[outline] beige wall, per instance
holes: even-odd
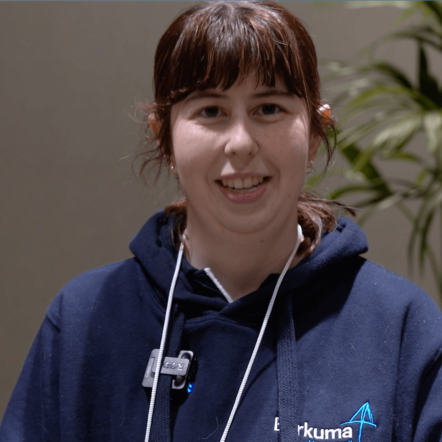
[[[139,126],[128,116],[134,112],[134,102],[151,99],[152,61],[157,40],[170,21],[190,2],[0,2],[0,245],[0,415],[2,414],[29,347],[44,316],[45,309],[62,286],[74,276],[88,269],[131,256],[126,245],[148,217],[173,198],[174,186],[161,181],[154,190],[142,188],[131,171],[132,156],[140,140]],[[320,58],[348,58],[364,45],[389,28],[398,11],[391,8],[345,11],[336,3],[325,9],[314,8],[311,2],[283,2],[305,21],[314,37]],[[367,256],[399,273],[406,273],[405,243],[409,227],[391,211],[373,218],[366,230],[374,251]],[[410,45],[386,53],[406,65],[410,61]],[[435,295],[434,285],[427,281],[423,286]]]

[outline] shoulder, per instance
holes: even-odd
[[[361,267],[355,278],[354,287],[361,295],[365,296],[372,302],[387,310],[393,309],[397,314],[398,310],[407,310],[411,308],[429,312],[436,313],[439,318],[442,318],[442,313],[428,294],[415,284],[403,277],[379,265],[367,260],[361,258]]]
[[[108,303],[117,304],[122,301],[126,293],[138,292],[138,282],[140,279],[138,266],[135,259],[131,258],[126,260],[106,265],[86,272],[76,277],[64,286],[51,303],[46,312],[46,317],[58,328],[62,320],[68,318],[75,318],[79,319],[96,310],[99,305]]]
[[[411,353],[418,353],[424,349],[433,354],[440,354],[442,347],[442,312],[429,295],[416,285],[408,280],[374,263],[361,258],[361,266],[354,279],[349,301],[349,305],[357,311],[361,321],[368,321],[374,327],[384,330],[385,336],[394,334],[404,347],[408,347]]]

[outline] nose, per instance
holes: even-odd
[[[231,158],[239,158],[243,159],[248,157],[252,158],[257,152],[259,148],[256,139],[251,123],[243,120],[234,122],[229,129],[228,138],[224,149],[227,156]]]

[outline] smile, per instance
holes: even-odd
[[[270,177],[258,176],[247,176],[243,177],[235,177],[216,180],[222,193],[229,201],[239,204],[246,204],[258,201],[264,194],[266,190],[268,181],[270,180]]]
[[[262,184],[265,178],[256,176],[250,177],[251,176],[243,178],[233,178],[225,179],[221,180],[223,186],[233,190],[252,190]]]

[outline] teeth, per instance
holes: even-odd
[[[253,185],[253,179],[250,177],[246,177],[244,180],[243,184],[243,188],[246,189],[251,188]]]
[[[253,176],[255,177],[247,177],[243,179],[239,178],[227,179],[223,179],[222,182],[223,186],[228,187],[235,190],[250,189],[259,185],[263,182],[264,178],[263,177],[259,177]]]
[[[244,184],[242,179],[239,178],[235,178],[234,181],[234,188],[237,189],[242,189],[244,188]]]

